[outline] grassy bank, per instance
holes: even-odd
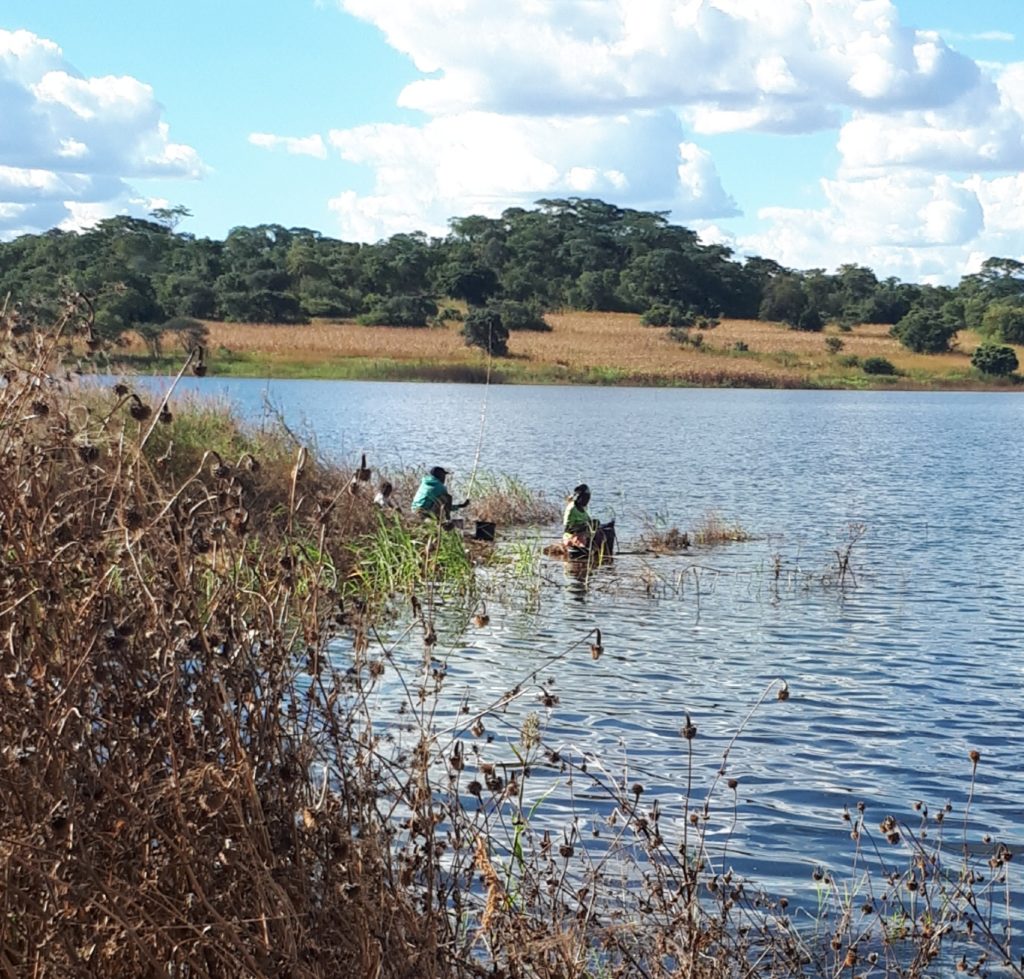
[[[971,368],[970,355],[981,340],[970,332],[961,333],[956,351],[935,355],[915,354],[900,345],[883,325],[860,325],[845,333],[831,326],[823,333],[804,333],[762,321],[724,320],[716,329],[692,332],[703,339],[699,348],[673,340],[666,329],[643,327],[635,314],[559,313],[546,317],[553,328],[549,333],[512,333],[508,356],[491,362],[490,377],[494,383],[533,383],[790,388],[891,389],[1014,389],[1014,382],[988,379]],[[313,378],[482,382],[489,376],[486,358],[479,350],[465,346],[455,323],[428,329],[400,329],[322,322],[299,326],[209,323],[211,370],[223,375]],[[155,362],[138,341],[116,355],[126,367],[144,371],[172,369],[174,358]],[[868,374],[862,367],[867,358],[884,358],[894,366],[894,375]]]

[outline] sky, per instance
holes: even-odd
[[[182,205],[192,212],[178,230],[221,239],[235,226],[274,223],[348,240],[375,241],[400,232],[447,233],[449,218],[530,206],[540,198],[595,197],[621,206],[662,211],[710,241],[803,270],[857,263],[905,281],[954,284],[992,255],[1024,260],[1024,0],[174,0],[0,0],[0,241],[57,227],[73,231],[120,212],[144,217],[155,207]]]

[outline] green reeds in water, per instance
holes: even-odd
[[[460,595],[472,594],[475,586],[475,572],[460,532],[445,529],[435,520],[412,524],[396,514],[380,513],[375,529],[354,544],[355,568],[349,582],[349,590],[382,602],[395,595],[419,594],[438,586]]]

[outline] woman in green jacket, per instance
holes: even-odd
[[[586,484],[580,484],[574,488],[572,495],[568,498],[563,517],[563,542],[569,557],[576,559],[585,558],[592,554],[611,555],[614,547],[614,522],[603,525],[589,515],[586,509],[590,501],[590,490]]]
[[[413,514],[423,519],[436,518],[443,522],[449,520],[451,511],[464,508],[469,505],[469,499],[456,505],[445,484],[448,471],[439,466],[433,468],[422,479],[411,505]]]

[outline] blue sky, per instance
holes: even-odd
[[[183,204],[194,213],[181,230],[222,238],[232,226],[274,222],[348,239],[373,240],[401,231],[444,232],[448,217],[528,205],[538,197],[595,196],[627,206],[665,210],[709,239],[801,269],[857,262],[909,281],[954,281],[992,254],[1024,259],[1024,5],[1015,0],[499,0],[178,0],[172,4],[95,0],[4,0],[0,12],[0,238],[53,227],[79,228],[112,213],[144,214],[156,204]]]

